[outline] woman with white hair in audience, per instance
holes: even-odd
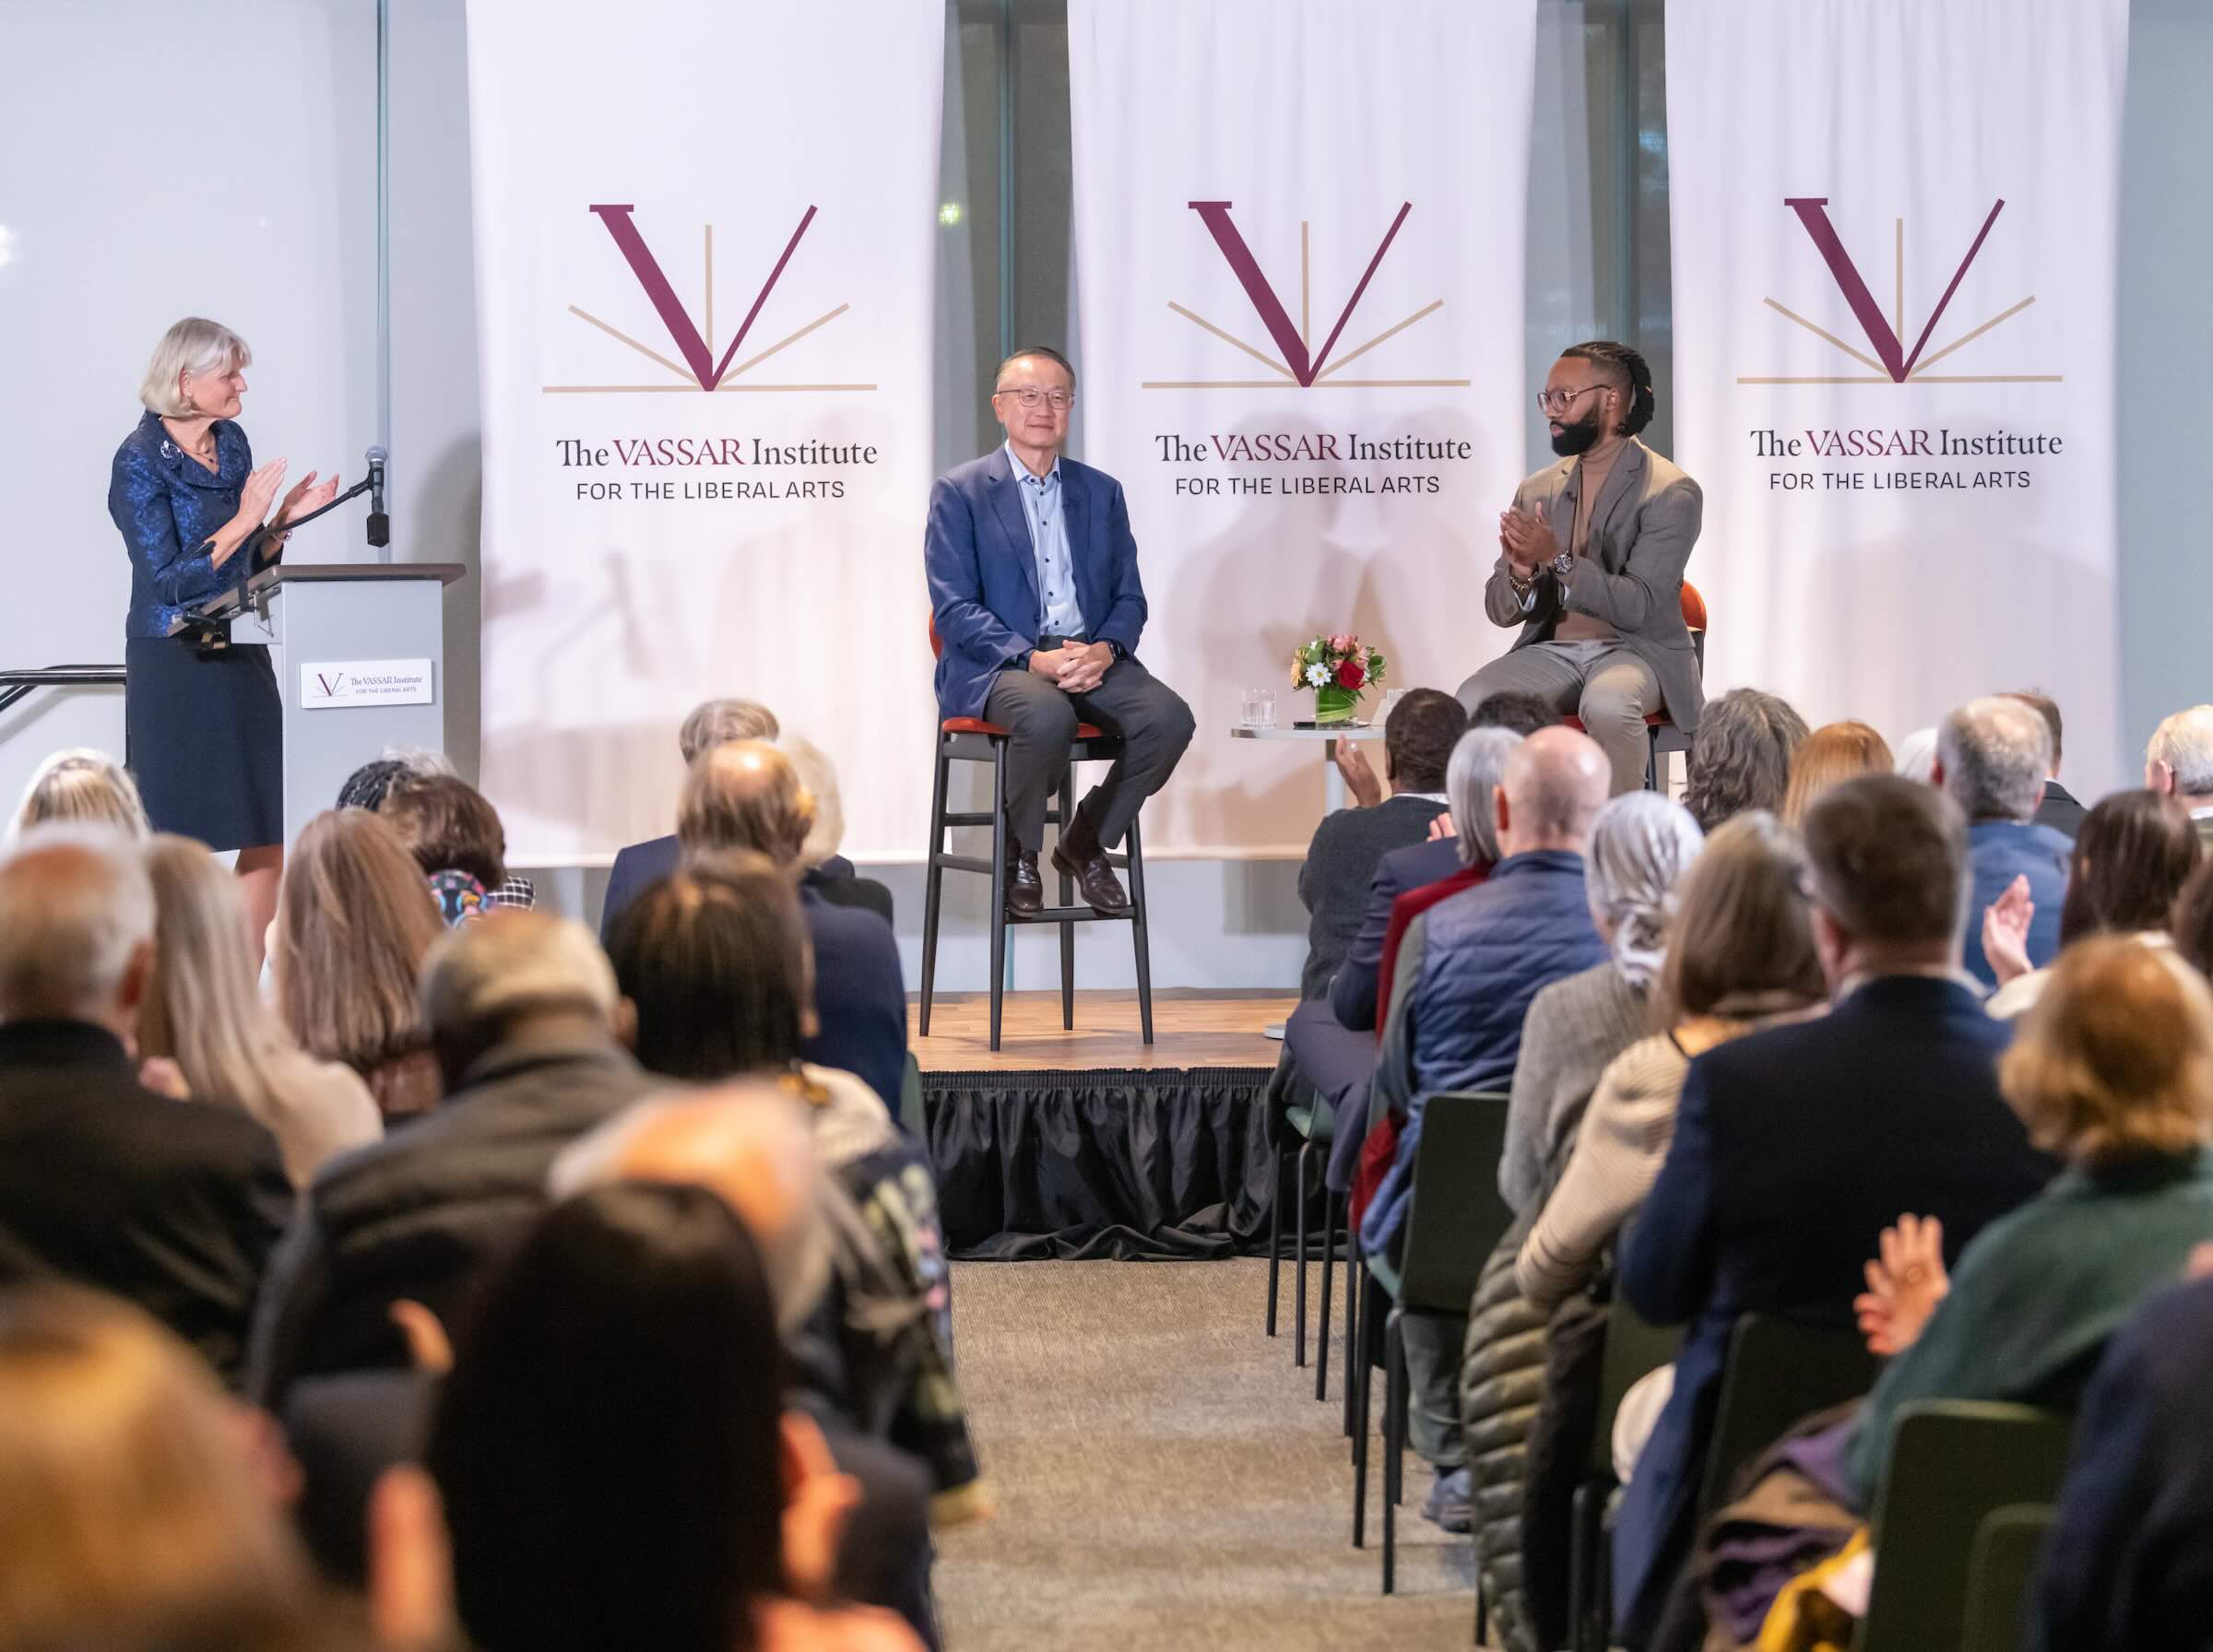
[[[237,881],[203,845],[190,839],[161,833],[151,840],[144,855],[158,909],[153,969],[137,1019],[137,1053],[148,1065],[145,1081],[189,1099],[243,1111],[276,1137],[291,1183],[303,1187],[326,1160],[382,1135],[382,1120],[363,1080],[342,1064],[318,1060],[302,1050],[258,995]]]
[[[826,753],[802,736],[785,732],[775,743],[792,765],[814,802],[814,819],[799,855],[803,883],[830,903],[874,911],[889,923],[893,921],[893,897],[888,887],[875,879],[858,877],[852,863],[839,853],[846,825],[836,772]]]
[[[80,748],[55,751],[40,765],[28,783],[10,827],[11,835],[47,822],[93,822],[112,825],[133,838],[144,838],[148,832],[148,817],[137,788],[128,771],[102,751]]]
[[[1614,798],[1597,814],[1583,861],[1592,919],[1613,955],[1600,965],[1548,985],[1533,998],[1526,1017],[1511,1088],[1506,1140],[1498,1170],[1499,1191],[1512,1209],[1524,1211],[1535,1201],[1548,1170],[1567,1146],[1604,1068],[1646,1030],[1646,996],[1663,963],[1679,882],[1699,853],[1703,835],[1686,809],[1652,792],[1631,792]]]

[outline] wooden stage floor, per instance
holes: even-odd
[[[917,1001],[909,995],[910,1044],[923,1071],[1019,1071],[1106,1068],[1273,1068],[1282,1044],[1263,1034],[1265,1026],[1283,1021],[1297,1003],[1296,995],[1268,992],[1155,988],[1153,998],[1155,1041],[1150,1047],[1142,1042],[1136,993],[1132,990],[1079,991],[1074,995],[1074,1030],[1063,1031],[1058,990],[1009,993],[1003,1000],[1001,1050],[988,1049],[989,997],[983,992],[934,994],[931,1034],[919,1036]]]

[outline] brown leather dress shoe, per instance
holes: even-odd
[[[1130,900],[1113,869],[1104,850],[1095,844],[1072,844],[1064,836],[1053,848],[1052,860],[1057,871],[1074,879],[1081,897],[1097,913],[1112,915],[1126,913],[1130,908]]]
[[[1035,916],[1043,907],[1043,892],[1037,852],[1019,849],[1009,855],[1006,871],[1005,893],[1009,912],[1019,916]]]

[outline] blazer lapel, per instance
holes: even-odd
[[[1007,466],[1012,464],[1002,449],[1000,454],[1003,464],[988,471],[988,487],[1000,527],[1029,594],[1033,627],[1039,622],[1042,611],[1034,549],[1026,514],[1015,492],[1016,485]]]
[[[1102,594],[1095,587],[1094,560],[1088,554],[1089,497],[1073,466],[1064,460],[1060,466],[1063,523],[1077,594],[1087,632],[1092,635],[1106,617]]]
[[[1645,466],[1646,451],[1641,442],[1631,437],[1608,474],[1592,509],[1590,538],[1604,547],[1601,536],[1610,527],[1613,517],[1620,512],[1628,499],[1640,495],[1642,472]]]

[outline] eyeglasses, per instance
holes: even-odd
[[[1534,399],[1541,410],[1549,414],[1557,414],[1567,412],[1580,397],[1593,391],[1612,388],[1604,384],[1595,384],[1572,391],[1540,391]]]
[[[1035,408],[1043,403],[1056,411],[1066,411],[1072,407],[1072,391],[1056,388],[1048,390],[1033,385],[995,390],[992,396],[1012,396],[1024,408]]]

